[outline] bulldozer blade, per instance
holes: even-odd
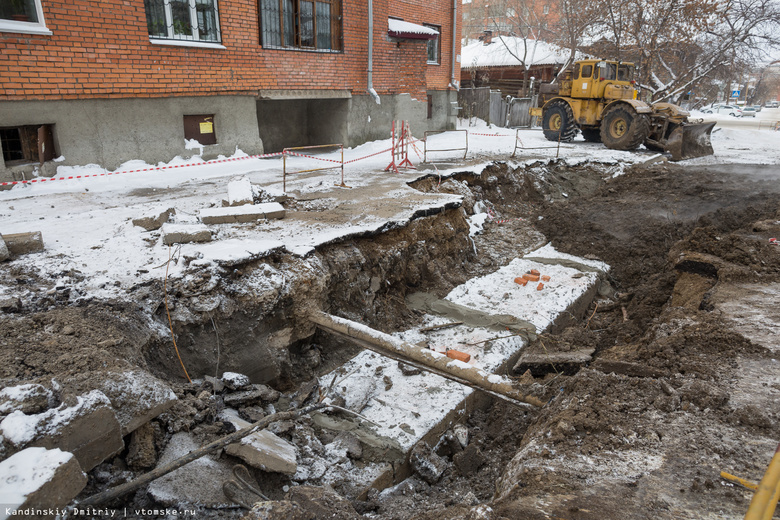
[[[704,123],[682,124],[673,130],[666,141],[665,147],[665,151],[671,153],[672,157],[672,161],[676,161],[715,154],[714,153],[710,137],[712,130],[716,123],[713,122]]]

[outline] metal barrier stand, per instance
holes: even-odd
[[[423,140],[424,146],[424,151],[423,162],[427,163],[427,152],[438,152],[455,151],[464,150],[463,160],[464,158],[465,160],[468,152],[468,130],[463,129],[446,131],[442,130],[438,131],[425,131]],[[442,133],[447,132],[464,132],[465,136],[465,148],[433,149],[428,149],[428,139],[429,135],[433,135]]]
[[[341,156],[340,164],[341,174],[341,183],[336,185],[340,187],[349,188],[344,182],[344,153],[343,144],[328,144],[322,145],[285,148],[282,153],[283,163],[283,191],[286,191],[286,178],[288,174],[287,167],[287,156],[291,155],[315,159],[325,161],[339,163],[339,161],[328,159],[323,159],[298,153],[296,151],[321,149],[324,148],[339,148]],[[290,175],[294,174],[320,171],[333,169],[337,166],[327,166],[325,167],[289,172]]]

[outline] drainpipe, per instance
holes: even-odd
[[[458,82],[455,76],[456,56],[456,43],[459,38],[456,34],[457,24],[457,6],[458,0],[453,0],[453,4],[452,33],[453,31],[452,40],[451,74],[450,84],[449,87],[459,90]]]
[[[382,103],[379,96],[373,87],[373,4],[372,0],[368,0],[368,84],[367,89],[378,105]]]

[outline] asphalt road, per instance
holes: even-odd
[[[740,128],[761,129],[769,127],[774,123],[780,120],[780,108],[762,108],[761,112],[756,113],[756,117],[734,117],[722,115],[715,119],[709,119],[710,120],[717,120],[718,126],[733,128]],[[704,120],[708,120],[707,115],[705,115]]]

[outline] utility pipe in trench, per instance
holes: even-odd
[[[316,310],[309,315],[309,319],[320,328],[351,340],[361,346],[385,356],[401,361],[459,383],[482,391],[517,405],[530,405],[541,407],[544,403],[536,397],[525,395],[513,386],[511,380],[495,374],[489,374],[482,370],[452,359],[440,353],[413,345],[361,324]]]

